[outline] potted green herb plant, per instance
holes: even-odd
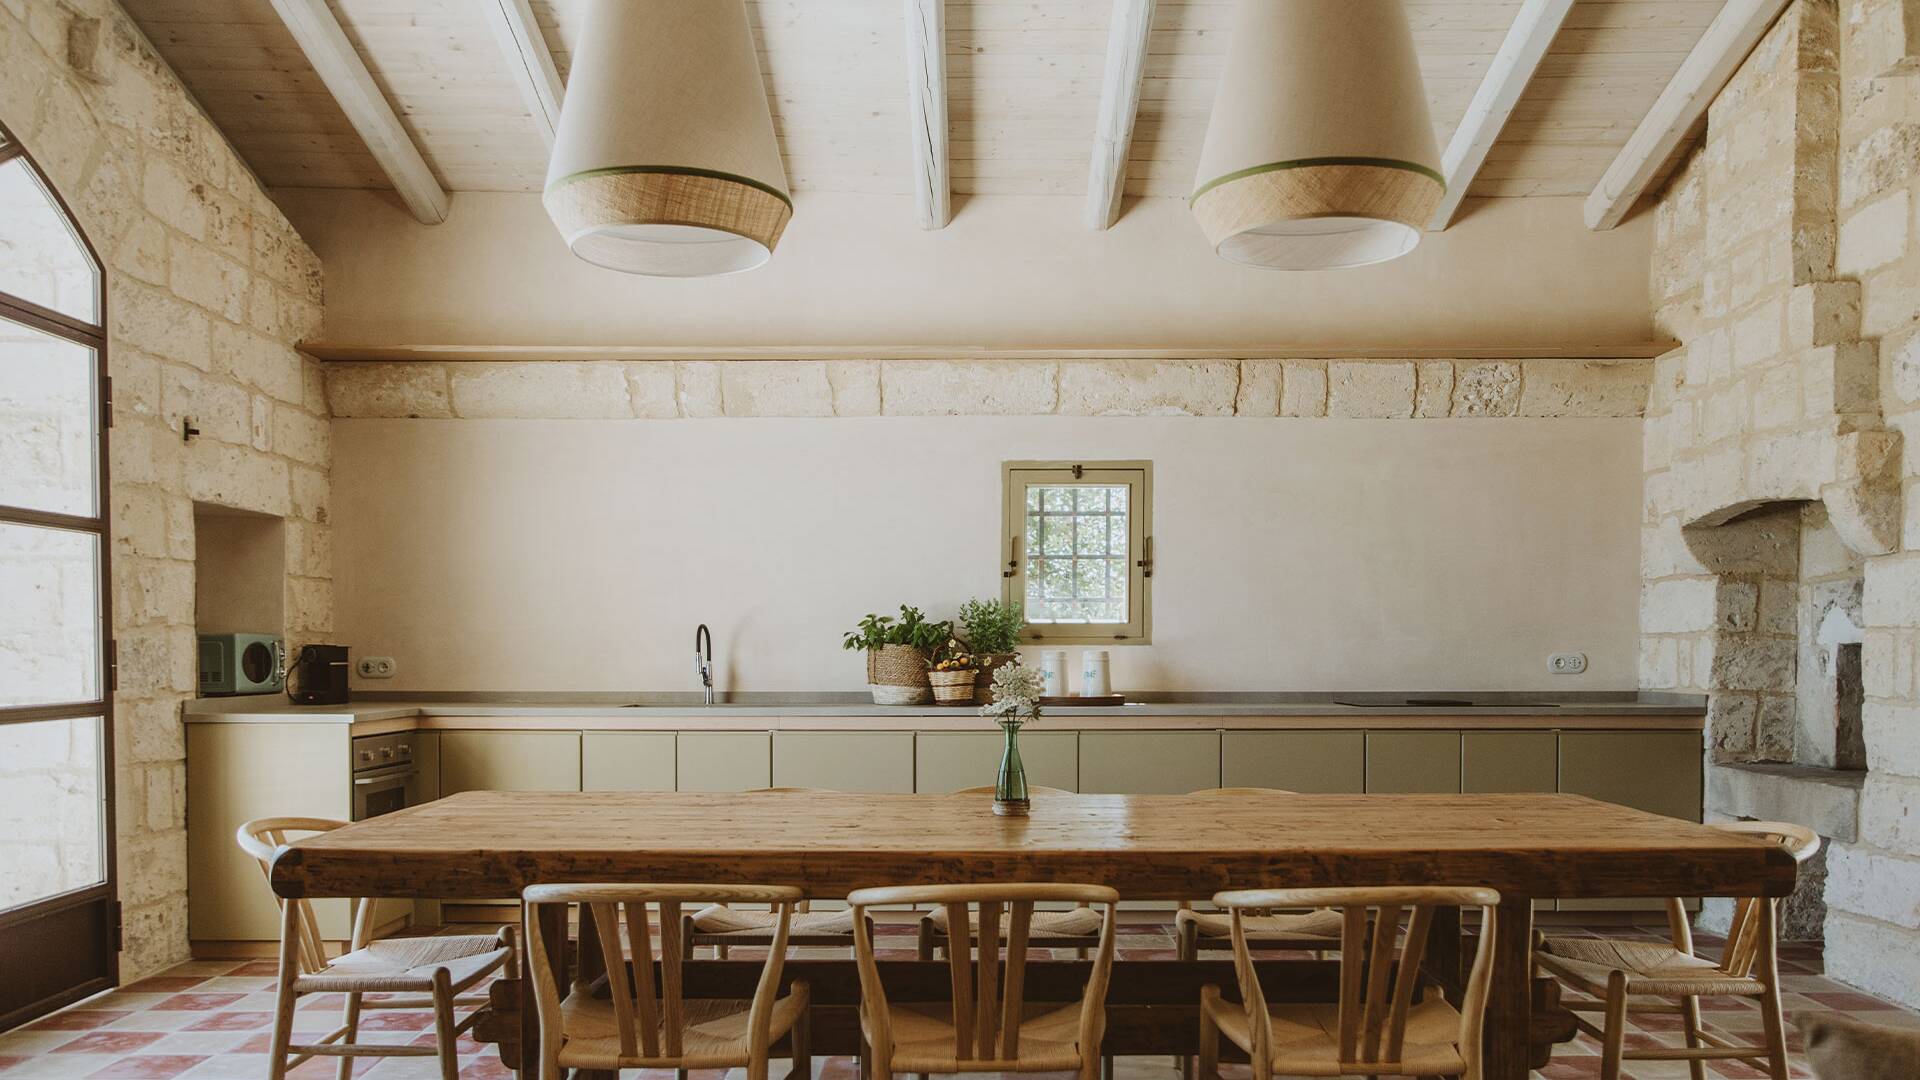
[[[976,701],[987,702],[994,673],[1003,666],[1017,661],[1017,650],[1024,625],[1024,611],[1021,602],[971,599],[961,607],[958,617],[960,635],[977,662]]]
[[[952,623],[929,621],[920,609],[902,604],[899,617],[869,614],[844,638],[843,648],[866,652],[868,686],[875,703],[885,705],[925,704],[931,697],[928,670],[933,651],[952,637]]]

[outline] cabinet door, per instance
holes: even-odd
[[[1552,793],[1558,789],[1558,737],[1553,731],[1473,731],[1464,733],[1462,741],[1462,791],[1466,793]]]
[[[495,791],[581,791],[580,732],[545,731],[447,731],[441,733],[441,792],[443,796],[471,790]]]
[[[1216,731],[1082,731],[1080,735],[1080,785],[1083,792],[1131,794],[1176,794],[1220,786],[1220,733]]]
[[[1698,823],[1702,819],[1703,741],[1698,732],[1637,732],[1571,731],[1560,734],[1560,790]],[[1560,903],[1561,910],[1660,910],[1665,904],[1659,899],[1599,899],[1563,898]]]
[[[582,734],[582,791],[674,791],[676,783],[676,756],[675,735],[670,732],[607,732],[589,731]]]
[[[1457,731],[1373,731],[1366,734],[1366,792],[1371,793],[1457,793],[1461,790],[1460,753],[1461,733]]]
[[[1365,790],[1365,735],[1359,731],[1227,731],[1223,737],[1221,787],[1267,787],[1314,794],[1359,793]]]
[[[809,787],[851,792],[910,793],[914,788],[914,735],[910,732],[775,732],[773,740],[772,784],[777,787]]]
[[[997,778],[1005,740],[1000,733],[941,732],[917,734],[915,753],[915,790],[924,793],[945,793],[969,788],[993,786]],[[1027,731],[1019,736],[1019,748],[1029,784],[1078,791],[1078,735],[1073,732]]]
[[[761,789],[771,785],[771,736],[769,732],[682,732],[677,735],[677,790],[688,792],[723,792]]]

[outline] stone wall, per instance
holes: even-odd
[[[287,634],[295,640],[328,633],[332,617],[328,505],[329,432],[320,367],[293,347],[319,323],[320,264],[113,0],[0,0],[0,114],[66,199],[106,264],[114,422],[111,441],[114,626],[120,661],[115,726],[118,859],[127,930],[121,973],[132,980],[187,956],[184,739],[179,705],[195,688],[193,504],[200,501],[288,517]],[[179,425],[190,416],[203,434],[183,443]]]
[[[1646,361],[1368,360],[643,361],[617,362],[335,363],[325,367],[331,413],[338,418],[551,419],[992,415],[1328,417],[1345,418],[1633,417],[1642,414],[1652,365]]]
[[[1710,814],[1797,817],[1830,837],[1828,879],[1806,874],[1810,889],[1825,888],[1829,973],[1914,1005],[1920,997],[1920,780],[1920,501],[1912,497],[1920,472],[1911,431],[1920,420],[1920,290],[1920,249],[1914,249],[1914,191],[1920,180],[1920,87],[1905,72],[1904,0],[1796,0],[1712,105],[1705,142],[1677,172],[1659,199],[1654,280],[1658,322],[1684,346],[1656,362],[1644,433],[1647,486],[1643,539],[1642,686],[1710,693]],[[1842,761],[1847,637],[1858,636],[1866,773],[1834,771]]]

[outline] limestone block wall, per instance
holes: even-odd
[[[587,361],[333,363],[326,366],[327,403],[336,418],[592,419],[637,418],[1058,415],[1065,416],[1201,416],[1378,418],[1635,417],[1645,408],[1652,365],[1641,360],[1079,360]]]
[[[120,658],[115,734],[118,859],[127,930],[121,972],[131,980],[187,955],[184,745],[179,706],[195,687],[193,503],[197,500],[288,517],[287,634],[296,639],[327,635],[333,619],[328,525],[330,439],[320,367],[293,347],[318,324],[321,296],[320,264],[113,0],[0,0],[0,115],[68,201],[106,265],[114,420],[110,457],[115,630]],[[189,416],[203,435],[183,443],[179,422]]]
[[[1845,638],[1847,621],[1859,620],[1866,776],[1858,798],[1857,828],[1835,829],[1825,887],[1828,970],[1837,976],[1912,1004],[1920,1001],[1920,690],[1920,501],[1913,497],[1920,470],[1912,432],[1920,418],[1920,250],[1915,247],[1915,190],[1920,181],[1920,91],[1907,62],[1904,0],[1796,0],[1712,106],[1705,141],[1658,200],[1654,281],[1658,323],[1684,346],[1656,362],[1644,432],[1647,485],[1643,533],[1642,686],[1709,692],[1712,762],[1837,763],[1838,746],[1812,707],[1826,708],[1841,673],[1829,669],[1818,635]]]

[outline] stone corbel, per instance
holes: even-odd
[[[1903,437],[1899,431],[1869,430],[1843,433],[1837,437],[1834,479],[1821,488],[1821,497],[1834,530],[1849,549],[1862,556],[1884,555],[1899,549],[1901,537],[1902,489],[1898,471]]]

